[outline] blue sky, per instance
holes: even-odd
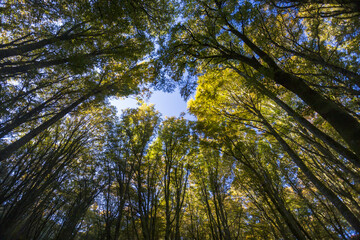
[[[149,99],[144,102],[147,104],[155,104],[155,108],[161,113],[163,118],[166,116],[170,117],[172,116],[179,117],[182,111],[186,113],[185,118],[191,120],[195,120],[195,117],[191,115],[187,112],[187,103],[181,97],[178,89],[171,93],[167,93],[160,91],[154,91]],[[120,99],[115,99],[111,100],[111,104],[115,106],[120,114],[122,109],[129,108],[134,108],[138,107],[137,102],[134,96],[122,100]]]

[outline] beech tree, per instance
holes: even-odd
[[[289,128],[284,124],[281,116],[274,117],[278,114],[271,103],[272,109],[266,113],[271,115],[270,120],[262,113],[268,109],[263,97],[254,94],[254,89],[246,90],[245,86],[241,85],[241,81],[234,82],[232,78],[237,77],[233,71],[225,70],[223,71],[216,71],[205,76],[200,80],[199,91],[196,100],[191,103],[190,109],[199,116],[199,120],[214,126],[215,122],[219,122],[219,116],[229,123],[227,127],[231,128],[231,124],[237,125],[241,124],[245,125],[243,131],[253,131],[257,129],[265,134],[269,134],[273,136],[281,147],[289,156],[310,182],[331,202],[351,225],[355,229],[359,226],[357,222],[358,218],[354,212],[356,204],[350,208],[342,201],[340,197],[322,182],[320,180],[305,163],[300,156],[301,154],[296,152],[284,139],[280,134],[285,136],[284,131],[288,133],[287,139],[292,140]],[[223,138],[221,134],[225,134],[225,128],[216,133],[216,138]],[[301,151],[310,151],[304,146]],[[280,128],[282,132],[278,133],[279,130],[275,130],[275,127]],[[321,171],[322,176],[329,173]],[[344,174],[336,176],[343,178]],[[289,224],[290,228],[295,224]]]
[[[131,0],[53,1],[23,0],[0,3],[0,239],[60,239],[153,240],[206,239],[221,240],[246,239],[358,239],[360,232],[360,131],[359,102],[360,88],[359,59],[359,5],[356,1],[338,0],[319,1],[263,0],[192,0],[170,1]],[[154,106],[140,102],[137,108],[123,110],[119,115],[110,103],[111,97],[126,97],[131,95],[140,100],[153,89],[168,91],[178,86],[184,98],[194,96],[188,103],[189,112],[197,119],[189,122],[184,116],[163,118]]]
[[[190,1],[185,3],[183,11],[188,17],[171,32],[169,43],[163,50],[169,55],[162,62],[169,67],[169,74],[176,78],[182,77],[185,68],[188,74],[197,73],[193,67],[198,66],[201,71],[202,66],[231,64],[236,65],[244,65],[257,72],[261,79],[283,87],[283,91],[287,90],[292,93],[323,118],[336,130],[352,150],[359,157],[359,147],[360,143],[358,138],[360,129],[359,121],[352,111],[348,111],[340,101],[330,99],[326,94],[312,86],[311,82],[323,80],[309,69],[307,73],[296,70],[300,66],[288,59],[297,56],[282,50],[289,44],[293,50],[294,45],[310,50],[308,54],[312,59],[318,57],[310,52],[316,52],[322,57],[331,52],[336,58],[341,59],[342,51],[337,51],[325,40],[327,32],[320,32],[319,26],[328,26],[335,31],[336,27],[327,25],[326,21],[315,20],[319,22],[315,25],[312,18],[308,21],[304,20],[299,13],[291,8],[288,12],[280,10],[268,10],[270,6],[266,5],[261,6],[255,2],[242,1],[240,5],[237,1],[215,1],[207,3],[202,1],[194,2]],[[287,23],[292,24],[287,28],[275,28],[262,30],[262,24],[265,20],[268,25],[277,23],[273,18],[273,11],[279,16],[284,15]],[[335,45],[340,47],[345,42],[341,39],[334,39]],[[269,36],[273,39],[277,38],[276,44],[268,41]],[[332,71],[338,72],[340,70],[332,67]],[[309,67],[315,62],[310,59]],[[357,28],[355,27],[349,31],[355,32]],[[301,56],[304,61],[307,57]],[[287,35],[291,35],[289,41]],[[321,81],[318,85],[324,84]],[[307,33],[306,37],[303,32]]]
[[[5,159],[34,137],[83,103],[91,101],[100,101],[109,96],[126,96],[137,92],[139,85],[152,79],[154,73],[150,70],[151,61],[140,62],[153,50],[153,38],[161,32],[158,24],[167,25],[171,8],[164,4],[151,1],[147,2],[128,2],[102,1],[83,3],[72,1],[66,4],[51,2],[42,5],[35,1],[25,1],[16,3],[7,2],[2,8],[4,16],[3,21],[7,23],[2,29],[1,62],[1,99],[6,103],[2,106],[1,137],[11,136],[12,141],[0,151],[1,160]],[[31,131],[23,132],[19,131],[25,123],[34,124]]]

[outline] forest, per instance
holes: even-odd
[[[27,0],[3,0],[0,6],[0,240],[170,240],[321,239],[360,239],[360,2],[347,0]],[[152,106],[141,101],[154,90],[169,92],[179,89],[184,99],[188,100],[188,111],[197,119],[191,121],[183,117],[164,117]],[[137,96],[140,106],[117,112],[110,99]]]

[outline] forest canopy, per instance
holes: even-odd
[[[99,0],[83,1],[7,0],[0,4],[0,240],[135,239],[153,240],[208,239],[218,240],[249,239],[360,239],[360,7],[359,1],[341,0],[310,0],[304,1],[282,0]],[[140,96],[152,89],[171,91],[177,87],[185,99],[195,95],[188,103],[189,112],[196,118],[194,122],[181,117],[163,117],[152,105],[141,104],[138,108],[128,108],[118,114],[108,99],[112,97]]]

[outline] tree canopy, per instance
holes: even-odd
[[[45,239],[103,239],[107,240],[132,239],[156,240],[207,239],[219,240],[248,239],[358,239],[360,235],[360,60],[360,5],[357,1],[337,0],[322,1],[262,0],[183,0],[175,1],[153,0],[107,0],[73,1],[8,0],[0,5],[0,240]],[[119,115],[109,101],[110,97],[123,97],[142,94],[152,88],[170,91],[178,86],[184,98],[195,95],[188,103],[189,112],[197,118],[193,122],[182,117],[163,117],[153,106],[142,103],[138,108],[124,110]]]

